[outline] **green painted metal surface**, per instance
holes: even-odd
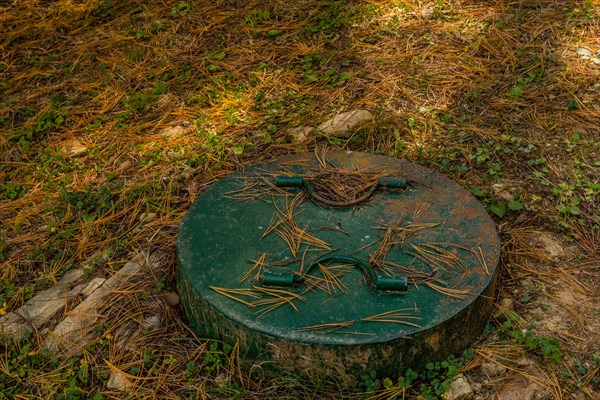
[[[311,154],[283,157],[269,163],[249,167],[219,180],[200,195],[184,219],[178,240],[178,285],[184,309],[192,326],[199,335],[239,343],[241,357],[248,364],[257,364],[350,382],[361,372],[373,370],[388,374],[442,359],[467,347],[481,332],[492,309],[499,250],[499,240],[493,222],[478,201],[456,184],[440,174],[405,161],[371,154],[333,152],[318,158]],[[378,178],[359,204],[345,207],[323,203],[299,177],[308,182],[328,170],[371,173],[378,172],[394,183]],[[284,240],[285,224],[275,225],[291,209],[299,235],[309,234],[322,244],[290,244]],[[381,246],[386,237],[397,240],[393,246]],[[276,186],[277,178],[292,181],[297,183]],[[337,280],[325,280],[327,271],[338,276]]]

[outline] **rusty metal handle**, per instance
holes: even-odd
[[[315,192],[310,184],[310,182],[302,177],[294,176],[277,176],[275,179],[275,185],[279,187],[292,187],[305,188],[313,200],[321,204],[332,207],[350,207],[362,203],[371,197],[379,187],[383,187],[405,189],[407,185],[406,179],[390,177],[381,177],[371,187],[364,196],[354,200],[346,202],[335,201],[324,198]]]

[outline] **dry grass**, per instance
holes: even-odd
[[[89,276],[107,276],[124,264],[132,249],[160,250],[168,255],[162,272],[117,294],[106,314],[109,326],[99,325],[100,338],[80,358],[38,365],[35,376],[7,376],[19,369],[6,345],[0,361],[7,396],[48,398],[62,396],[121,398],[123,393],[105,387],[111,371],[122,373],[132,385],[136,398],[315,398],[361,397],[353,389],[320,386],[283,377],[275,380],[237,370],[236,350],[197,339],[182,321],[180,313],[163,304],[159,291],[174,285],[175,243],[181,218],[204,188],[234,169],[282,154],[328,147],[375,152],[419,162],[445,173],[464,186],[489,190],[482,202],[504,201],[491,187],[495,182],[513,194],[516,187],[526,210],[510,211],[498,223],[503,242],[501,297],[516,300],[516,311],[527,322],[538,320],[537,331],[559,335],[564,356],[558,366],[505,338],[498,344],[491,333],[485,336],[476,356],[508,365],[523,354],[536,360],[536,367],[525,371],[527,378],[549,388],[547,398],[567,398],[573,391],[592,398],[600,392],[598,372],[590,357],[600,352],[598,257],[598,181],[600,96],[598,64],[577,54],[578,49],[600,50],[599,1],[439,1],[435,2],[231,0],[178,2],[34,0],[0,2],[0,314],[16,309],[34,293],[57,281],[68,269],[90,262]],[[336,113],[359,108],[369,109],[376,119],[347,138],[315,136],[305,143],[292,143],[287,131],[291,127],[316,126]],[[327,244],[314,242],[303,227],[290,225],[288,206],[277,214],[272,232],[281,236],[297,259],[303,257],[300,242],[324,249]],[[159,329],[142,331],[127,352],[115,345],[115,332],[120,325],[142,326],[150,314],[162,315]],[[552,257],[545,245],[535,242],[539,232],[550,232],[565,252]],[[450,255],[423,246],[415,252],[447,269]],[[416,397],[418,388],[389,387],[377,398]],[[232,202],[263,195],[263,183],[233,196]],[[250,280],[266,261],[258,258]],[[562,318],[558,325],[549,322],[550,313]],[[108,260],[95,259],[98,253],[109,252]],[[576,361],[589,366],[580,374]],[[33,335],[33,355],[40,335]],[[82,390],[70,392],[71,381]]]

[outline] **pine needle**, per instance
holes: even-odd
[[[255,272],[256,272],[254,279],[255,280],[259,278],[262,274],[262,271],[265,265],[264,263],[267,253],[262,253],[260,257],[256,260],[254,264],[246,273],[246,274],[241,278],[240,283],[245,281],[246,280]]]
[[[416,308],[409,308],[399,309],[388,311],[383,313],[370,316],[361,319],[362,321],[371,322],[392,323],[396,323],[410,326],[418,328],[421,328],[421,326],[413,322],[412,322],[406,320],[419,320],[423,319],[416,314],[419,310],[415,307]],[[406,313],[410,311],[414,313]]]
[[[451,297],[458,298],[464,298],[471,294],[472,292],[468,290],[466,290],[454,289],[440,286],[435,284],[431,282],[424,282],[424,284],[438,292]]]
[[[325,334],[334,332],[340,329],[353,326],[356,321],[352,320],[348,321],[336,323],[329,323],[310,326],[294,329],[297,331],[322,331],[318,334]]]

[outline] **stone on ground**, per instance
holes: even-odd
[[[165,301],[169,306],[174,307],[178,305],[180,301],[180,299],[177,293],[173,292],[168,292],[163,295],[163,297]]]
[[[511,313],[513,313],[514,309],[514,300],[513,300],[509,298],[503,298],[497,306],[497,308],[494,312],[493,317],[499,319],[503,317],[506,319],[509,318]]]
[[[187,134],[194,131],[195,129],[194,125],[188,121],[185,121],[180,124],[164,128],[159,133],[167,137],[174,137]]]
[[[91,337],[91,331],[99,317],[98,310],[103,304],[103,300],[113,291],[122,286],[141,271],[143,265],[135,259],[129,262],[111,277],[103,282],[97,281],[98,286],[87,298],[74,309],[68,313],[66,318],[56,326],[54,330],[48,335],[43,345],[50,350],[55,352],[61,349],[65,349],[72,353],[78,353]],[[155,258],[148,257],[149,262],[152,264],[156,262]]]
[[[454,379],[450,385],[446,393],[446,400],[470,400],[474,398],[474,393],[466,378],[462,374],[458,374]]]
[[[515,188],[503,183],[496,183],[491,186],[491,188],[495,196],[507,202],[514,200],[514,194]]]
[[[373,115],[369,111],[358,109],[360,110],[355,110],[338,114],[333,118],[318,126],[318,130],[323,133],[329,135],[341,137],[349,137],[353,130],[354,130],[360,125],[368,122],[373,119]]]
[[[84,269],[69,270],[58,283],[45,291],[40,292],[18,309],[3,316],[0,320],[0,336],[5,335],[14,338],[20,338],[27,331],[35,331],[41,327],[64,310],[67,304],[79,295],[86,285],[77,283],[84,274]]]
[[[72,140],[72,141],[65,145],[62,149],[63,152],[72,157],[75,157],[80,156],[84,154],[88,151],[88,147],[86,146],[78,140]]]
[[[97,277],[91,280],[84,288],[81,292],[83,296],[87,298],[88,297],[99,287],[107,280],[105,278]]]
[[[133,385],[129,379],[121,373],[112,372],[107,383],[107,388],[115,390],[125,391],[133,386]]]
[[[542,248],[547,254],[550,258],[558,258],[565,255],[565,251],[563,247],[558,240],[551,234],[547,232],[538,232],[534,240],[538,246]]]
[[[152,314],[145,317],[144,322],[144,326],[149,329],[157,329],[160,327],[161,323],[161,316],[158,314]]]
[[[430,8],[425,8],[423,9],[422,9],[420,14],[423,19],[428,20],[432,18],[434,14],[434,9]]]
[[[590,49],[586,48],[578,48],[577,50],[577,54],[583,59],[589,59],[592,57],[593,53]]]
[[[545,394],[540,396],[544,390],[535,382],[524,377],[520,377],[518,378],[512,379],[506,383],[502,390],[498,394],[498,400],[513,400],[517,399],[522,400],[533,400],[539,398],[544,398]]]
[[[506,367],[503,366],[497,363],[491,362],[484,362],[481,366],[481,370],[484,375],[489,378],[494,378],[503,375],[506,371]]]
[[[288,136],[291,138],[292,142],[297,143],[301,143],[307,141],[313,134],[316,128],[313,127],[295,127],[297,128],[292,128],[287,131]]]

